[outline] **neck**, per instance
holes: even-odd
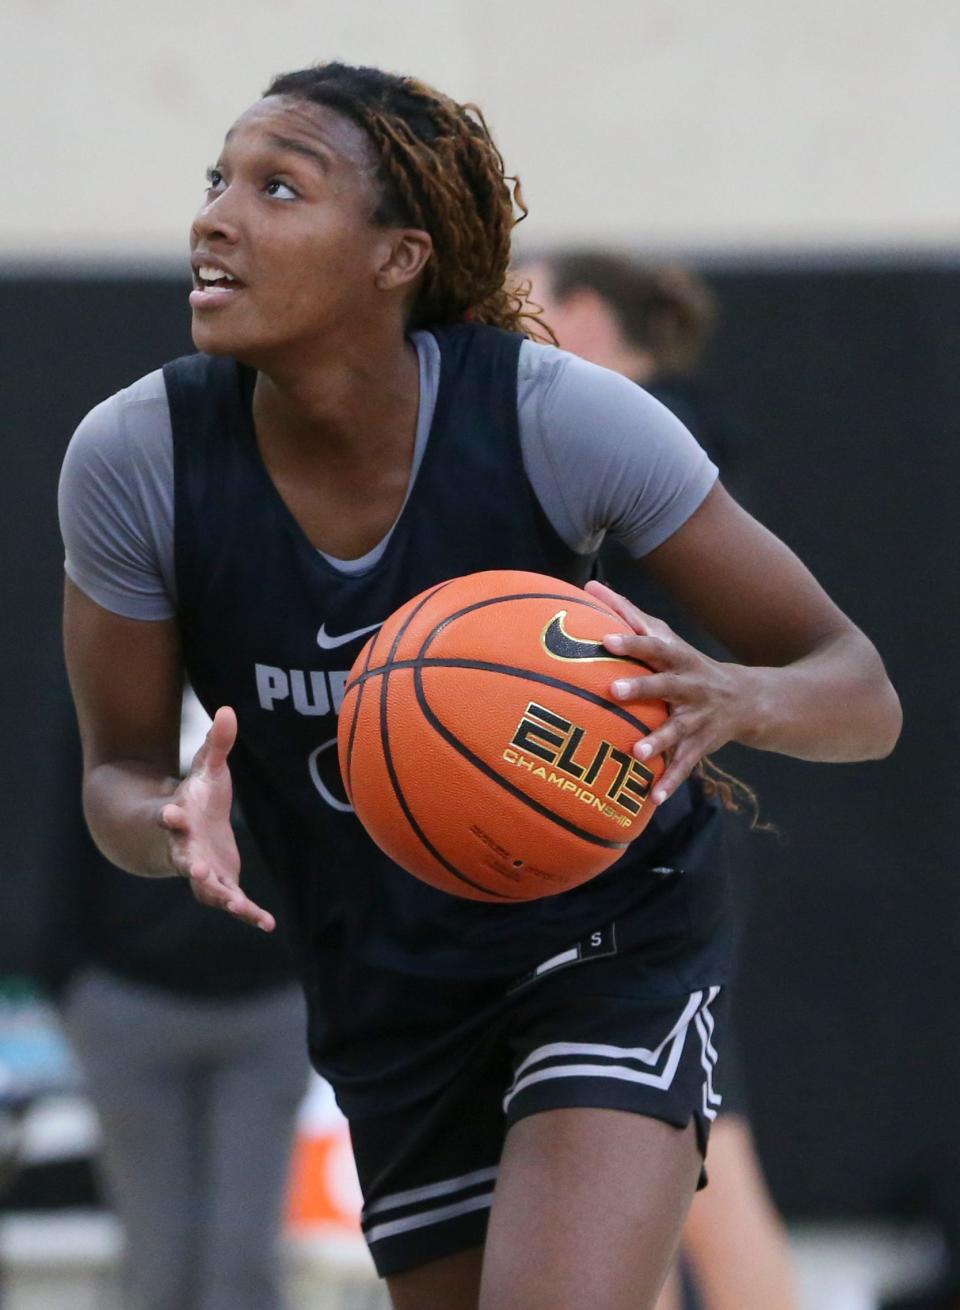
[[[398,330],[373,340],[338,342],[335,349],[314,346],[306,356],[259,363],[253,401],[254,420],[261,442],[336,458],[354,460],[361,455],[373,455],[389,446],[407,443],[419,406],[419,371],[416,349]]]

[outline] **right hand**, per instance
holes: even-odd
[[[189,879],[194,896],[204,905],[225,910],[236,918],[267,931],[274,930],[275,920],[271,914],[254,903],[239,887],[240,859],[230,819],[232,800],[232,781],[227,760],[237,736],[236,714],[230,707],[220,707],[203,743],[193,760],[190,771],[160,812],[160,825],[169,833],[169,858],[175,873]]]

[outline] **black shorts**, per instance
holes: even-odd
[[[480,1039],[468,1046],[443,1092],[382,1116],[351,1121],[353,1146],[364,1199],[362,1227],[380,1276],[393,1275],[483,1242],[505,1135],[515,1121],[547,1109],[576,1107],[612,1108],[653,1117],[682,1128],[694,1119],[700,1151],[705,1156],[709,1127],[722,1103],[717,1075],[718,1033],[725,998],[719,985],[672,997],[638,996],[630,983],[630,956],[584,959],[585,942],[542,965],[514,988],[514,999]]]

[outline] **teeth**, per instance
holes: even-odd
[[[198,274],[201,280],[205,282],[216,282],[221,280],[228,281],[233,281],[234,279],[222,269],[210,266],[200,266],[198,270]]]

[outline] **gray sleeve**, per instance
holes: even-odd
[[[518,409],[523,462],[533,490],[553,527],[572,550],[585,554],[597,549],[607,532],[637,558],[649,553],[679,529],[702,503],[716,480],[718,470],[683,424],[667,408],[628,379],[549,346],[525,341],[521,347],[518,392]]]
[[[162,372],[156,371],[98,405],[82,421],[68,446],[59,483],[59,513],[67,576],[96,603],[114,613],[135,619],[162,620],[175,614],[173,554],[173,464],[171,423]]]

